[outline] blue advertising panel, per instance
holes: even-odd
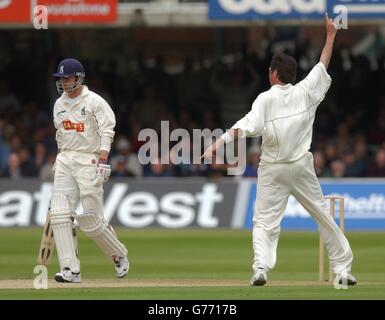
[[[385,183],[367,183],[363,182],[351,183],[344,182],[342,183],[321,183],[322,189],[325,195],[339,195],[344,197],[345,207],[344,213],[345,217],[345,230],[385,230]],[[290,197],[288,203],[281,226],[283,230],[317,230],[316,224],[304,208],[292,197]],[[250,189],[249,202],[247,208],[247,213],[245,217],[245,228],[252,228],[252,221],[254,204],[255,200],[256,185],[254,182]],[[339,206],[337,201],[335,207],[336,222],[339,223]]]
[[[372,19],[385,18],[385,0],[209,0],[209,19],[228,20],[248,20],[259,19],[264,20],[287,19],[323,19],[326,10],[331,17],[347,11],[348,17],[355,19]]]

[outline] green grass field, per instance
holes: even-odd
[[[123,279],[115,279],[112,264],[99,251],[94,243],[81,233],[79,237],[79,248],[82,267],[82,284],[57,284],[50,281],[48,290],[32,290],[36,257],[41,237],[41,228],[0,229],[0,299],[241,299],[385,299],[385,233],[373,233],[353,232],[348,234],[355,257],[353,268],[353,273],[359,281],[358,285],[347,290],[336,290],[331,284],[318,284],[318,234],[309,232],[283,232],[280,239],[276,268],[269,275],[269,284],[264,287],[249,287],[248,282],[251,275],[251,265],[252,255],[250,231],[219,230],[175,230],[153,229],[137,230],[117,229],[120,238],[128,247],[131,266],[129,275]],[[49,267],[49,278],[53,278],[54,273],[59,270],[55,254],[54,261]]]

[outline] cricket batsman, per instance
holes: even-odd
[[[276,253],[280,231],[280,224],[290,195],[294,196],[301,205],[307,210],[317,223],[321,238],[325,243],[332,269],[336,276],[336,280],[341,284],[355,285],[358,281],[350,274],[353,257],[349,242],[328,213],[326,202],[314,170],[313,155],[309,152],[312,139],[312,129],[317,108],[323,99],[331,84],[331,78],[327,72],[337,31],[333,21],[326,16],[326,42],[321,55],[319,63],[315,65],[305,79],[295,84],[297,64],[294,58],[283,53],[278,53],[273,56],[269,70],[270,90],[262,93],[255,100],[250,111],[219,139],[204,152],[203,157],[211,157],[215,155],[216,150],[224,144],[240,137],[251,137],[262,136],[262,154],[258,171],[257,194],[253,220],[253,231],[252,236],[254,256],[253,265],[253,275],[250,281],[250,286],[261,286],[266,284],[268,272],[274,268],[276,261]]]
[[[59,282],[77,283],[81,281],[80,270],[80,262],[77,255],[76,237],[72,237],[73,225],[71,217],[75,215],[75,210],[80,200],[85,213],[75,216],[80,228],[88,237],[92,238],[104,254],[114,263],[116,276],[121,279],[128,273],[129,267],[126,247],[118,240],[115,232],[105,219],[103,215],[103,183],[109,179],[112,170],[107,163],[109,153],[114,136],[115,118],[114,113],[106,101],[97,94],[89,90],[83,83],[85,72],[81,63],[75,59],[65,59],[59,63],[57,71],[53,76],[57,78],[56,85],[58,91],[61,95],[54,104],[53,117],[58,148],[58,153],[54,167],[54,179],[51,203],[51,223],[61,271],[56,274],[55,280]]]

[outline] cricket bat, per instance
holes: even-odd
[[[50,221],[51,217],[51,212],[49,208],[46,218],[46,221],[44,226],[44,230],[40,246],[37,262],[40,265],[48,266],[50,264],[54,249],[54,243],[55,245],[53,231],[51,227]]]

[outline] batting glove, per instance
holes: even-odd
[[[106,160],[99,160],[97,165],[97,169],[96,180],[98,184],[100,183],[104,183],[108,181],[110,177],[111,173],[111,166],[106,163]]]

